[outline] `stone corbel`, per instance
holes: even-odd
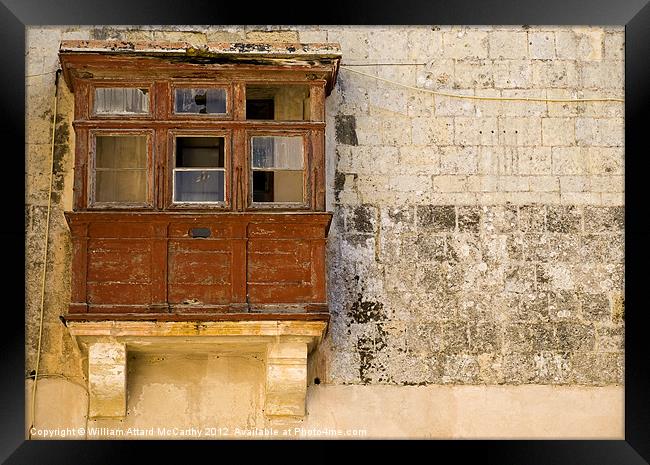
[[[124,418],[127,410],[127,375],[126,362],[128,352],[159,350],[163,352],[171,347],[176,351],[184,346],[196,348],[197,344],[209,351],[219,352],[221,347],[239,345],[243,351],[260,353],[266,357],[266,372],[264,413],[270,420],[298,419],[304,417],[307,383],[307,356],[321,340],[327,326],[326,321],[240,321],[184,322],[118,321],[69,321],[66,325],[87,359],[87,375],[89,391],[89,418]]]

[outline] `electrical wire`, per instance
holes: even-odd
[[[624,99],[616,98],[607,98],[603,97],[572,99],[548,98],[520,97],[494,97],[482,96],[464,95],[438,91],[409,85],[387,79],[371,74],[349,68],[348,65],[342,65],[341,68],[347,71],[375,79],[412,90],[429,93],[435,95],[453,98],[489,101],[517,101],[540,102],[569,103],[592,102],[624,102]]]
[[[57,70],[55,77],[55,87],[53,107],[53,117],[51,143],[50,175],[49,184],[48,203],[45,228],[45,237],[42,278],[41,285],[40,316],[36,364],[34,372],[34,379],[32,389],[31,412],[29,435],[30,440],[35,421],[36,404],[35,403],[40,362],[44,315],[44,303],[47,265],[49,236],[50,217],[52,200],[52,186],[54,165],[55,136],[57,113],[58,91],[58,83],[61,70]]]

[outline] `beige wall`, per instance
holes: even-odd
[[[279,424],[269,423],[260,413],[264,369],[258,359],[248,360],[199,356],[180,359],[147,356],[147,360],[130,360],[134,369],[130,374],[128,392],[128,414],[125,420],[86,420],[87,394],[81,386],[62,379],[44,379],[39,383],[38,412],[33,439],[42,439],[48,434],[61,438],[112,438],[141,439],[149,437],[164,437],[178,439],[199,437],[204,439],[266,437],[272,428],[280,433],[290,429],[292,438],[337,437],[459,439],[506,438],[624,439],[624,393],[622,387],[547,386],[539,385],[511,386],[400,386],[310,385],[307,395],[307,415],[303,421]],[[26,384],[26,398],[29,405],[31,383]]]

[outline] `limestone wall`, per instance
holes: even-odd
[[[552,385],[619,386],[623,383],[624,287],[624,148],[623,103],[562,103],[455,99],[404,88],[358,74],[354,70],[417,87],[475,96],[564,98],[623,97],[624,27],[352,27],[312,27],[124,26],[120,27],[30,27],[27,34],[26,241],[26,378],[35,368],[54,103],[54,72],[58,65],[57,49],[61,39],[186,40],[196,43],[234,41],[340,42],[344,56],[336,87],[327,100],[327,134],[328,208],[335,213],[328,246],[329,291],[332,319],[326,340],[311,357],[310,384],[318,376],[326,393],[337,385],[488,385]],[[67,380],[71,386],[85,386],[81,359],[59,317],[66,313],[70,286],[70,238],[62,212],[71,209],[74,132],[72,128],[72,96],[61,81],[57,101],[52,205],[40,377]],[[326,409],[332,398],[319,394],[308,398],[308,412]],[[173,369],[164,385],[175,386]],[[336,400],[341,403],[346,391],[338,390]]]

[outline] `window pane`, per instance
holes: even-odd
[[[181,88],[175,90],[175,113],[206,114],[226,114],[226,90],[219,88],[198,89],[196,88]]]
[[[192,170],[188,171],[175,171],[174,201],[179,202],[211,202],[224,201],[224,171]]]
[[[253,168],[274,168],[299,170],[303,169],[303,138],[300,136],[271,136],[269,137],[252,137],[252,158]]]
[[[95,202],[118,202],[143,203],[147,201],[147,137],[143,135],[108,135],[104,136],[96,136],[95,169]]]
[[[253,171],[253,202],[303,202],[303,171],[287,171],[278,170],[274,171]]]
[[[146,169],[147,161],[147,140],[146,136],[132,135],[111,135],[109,136],[96,136],[96,156],[95,167],[100,169],[105,168],[117,169],[134,168]]]
[[[118,88],[95,88],[94,111],[95,114],[138,114],[149,113],[149,102],[148,89],[120,87]]]
[[[186,136],[184,137],[176,137],[176,167],[180,167],[221,168],[225,167],[225,160],[224,151],[225,139],[222,137],[196,137]]]
[[[96,171],[96,181],[95,202],[136,202],[141,203],[146,201],[146,187],[147,183],[146,176],[146,170],[111,170],[107,171]]]
[[[310,97],[309,86],[305,85],[266,85],[250,84],[246,86],[246,119],[253,119],[276,120],[288,121],[310,120]]]

